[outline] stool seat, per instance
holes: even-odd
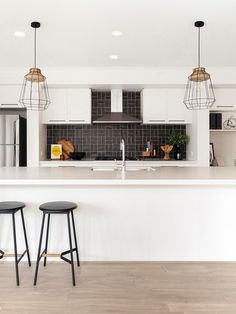
[[[25,207],[25,204],[23,202],[13,201],[3,201],[5,202],[0,202],[0,213],[10,213],[15,212]]]
[[[77,208],[77,204],[72,202],[66,201],[54,201],[52,202],[48,202],[40,205],[39,209],[44,212],[51,214],[56,213],[54,214],[66,213]]]

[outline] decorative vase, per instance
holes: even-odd
[[[182,160],[183,158],[183,150],[180,144],[176,144],[175,146],[174,144],[174,156],[175,160]]]
[[[173,148],[173,146],[171,145],[163,145],[165,146],[161,146],[161,148],[164,153],[164,158],[162,159],[166,160],[170,160],[170,153]]]

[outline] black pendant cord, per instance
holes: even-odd
[[[201,43],[201,41],[200,34],[201,36],[200,31],[200,27],[198,27],[198,66],[200,69],[200,60],[201,62],[200,57],[200,53],[201,45],[200,47]]]
[[[198,29],[198,67],[200,68],[201,61],[200,57],[201,51],[201,32],[200,28],[204,26],[204,22],[202,21],[197,21],[194,23],[195,27],[199,28]]]
[[[34,68],[36,68],[36,47],[37,49],[36,42],[36,38],[37,40],[36,35],[36,29],[35,27],[34,41]]]
[[[35,21],[36,22],[32,22],[31,24],[31,27],[34,28],[34,68],[36,68],[36,59],[37,55],[36,57],[37,43],[37,32],[36,34],[37,28],[39,28],[41,26],[40,23]]]

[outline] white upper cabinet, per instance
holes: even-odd
[[[6,86],[2,85],[4,86],[0,86],[0,108],[17,108],[21,107],[19,104],[20,93],[21,91],[21,86]]]
[[[216,100],[211,110],[224,111],[229,111],[236,110],[236,89],[234,88],[215,88],[214,91]]]
[[[43,112],[42,122],[46,124],[91,124],[91,90],[87,88],[49,88],[49,93],[52,103],[49,105],[48,109]]]
[[[187,124],[188,123],[192,123],[192,111],[187,109],[187,108],[183,102],[184,96],[184,89],[180,88],[170,88],[172,89],[167,89],[167,109],[168,113],[167,115],[168,123],[178,124],[179,123]]]
[[[51,124],[58,123],[66,123],[67,121],[67,112],[66,95],[66,91],[65,89],[57,88],[50,88],[49,90],[49,94],[51,101],[51,103],[48,108],[43,113],[43,123]]]
[[[71,88],[67,90],[67,94],[68,114],[68,121],[71,123],[91,123],[91,90],[89,89],[81,89]]]
[[[184,93],[184,89],[180,88],[161,88],[151,89],[147,88],[142,90],[142,104],[143,124],[187,124],[192,122],[192,112],[187,109],[183,102]]]
[[[146,124],[166,123],[167,111],[167,94],[165,89],[143,89],[141,93],[141,99],[142,105],[141,103],[142,113],[143,123]]]

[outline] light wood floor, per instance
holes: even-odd
[[[40,268],[38,286],[32,287],[34,266],[30,270],[25,263],[21,263],[21,287],[15,287],[14,264],[9,262],[0,262],[0,314],[37,314],[67,314],[71,313],[86,314],[165,314],[169,313],[176,314],[236,314],[236,263],[132,263],[83,263],[81,268],[77,270],[77,286],[72,288],[69,264],[61,263],[49,263],[46,269]]]

